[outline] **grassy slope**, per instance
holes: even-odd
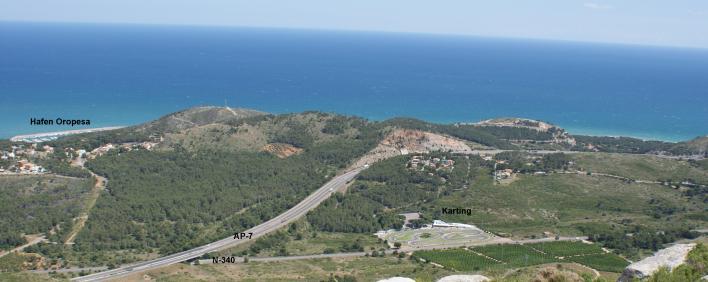
[[[476,271],[481,270],[486,271],[498,269],[509,269],[556,262],[561,263],[577,262],[601,271],[620,272],[630,263],[616,255],[603,252],[598,245],[590,245],[579,242],[545,242],[539,243],[522,245],[510,244],[482,246],[467,250],[461,249],[422,251],[415,252],[415,256],[434,262],[459,271]]]
[[[471,223],[494,232],[512,233],[516,237],[539,235],[545,230],[564,235],[581,235],[576,225],[595,223],[610,225],[622,221],[661,227],[667,225],[687,223],[705,226],[705,222],[686,219],[686,215],[704,213],[705,204],[696,199],[690,199],[682,196],[680,191],[656,184],[628,183],[615,179],[597,175],[551,174],[546,176],[520,175],[512,183],[504,185],[494,185],[489,168],[473,167],[467,177],[465,161],[459,161],[448,184],[454,191],[447,195],[443,194],[429,202],[415,202],[395,203],[398,211],[420,211],[428,220],[441,219],[451,222]],[[644,156],[634,156],[615,154],[603,154],[597,157],[580,156],[584,166],[587,159],[596,160],[591,166],[602,167],[602,159],[612,160],[616,159],[625,166],[625,170],[608,171],[639,179],[661,172],[701,176],[704,172],[683,162]],[[395,165],[375,165],[366,173],[375,175],[377,169],[392,174],[391,170],[406,170],[398,158],[385,161]],[[404,189],[393,185],[357,180],[352,187],[362,184],[369,184],[369,191],[376,189]],[[472,215],[445,215],[440,212],[443,207],[472,209]],[[671,217],[662,216],[660,221],[653,217],[657,207],[676,209]],[[471,181],[468,189],[456,187],[467,180]],[[403,187],[407,189],[416,186],[412,184]]]
[[[69,280],[52,278],[36,274],[26,273],[0,273],[0,281],[9,282],[29,282],[52,281],[67,281]]]
[[[686,200],[676,191],[662,186],[646,184],[627,184],[617,180],[594,176],[574,175],[560,175],[538,176],[523,175],[516,181],[507,186],[492,184],[490,177],[483,173],[478,178],[478,182],[469,189],[441,199],[435,202],[434,206],[438,208],[447,207],[457,207],[470,208],[474,211],[471,216],[461,215],[450,215],[442,216],[445,220],[475,224],[493,231],[524,235],[539,234],[543,231],[561,231],[567,235],[581,235],[571,228],[573,224],[593,221],[604,222],[619,221],[626,218],[649,223],[660,224],[647,213],[651,207],[648,203],[651,198],[659,199],[664,203],[693,210],[701,209],[700,205]]]
[[[314,232],[309,234],[305,234],[301,240],[295,239],[295,236],[289,236],[288,240],[284,245],[289,255],[305,255],[324,254],[326,249],[334,250],[334,252],[356,252],[359,250],[342,250],[343,247],[349,246],[353,243],[358,241],[364,249],[364,251],[370,251],[372,247],[378,250],[385,246],[375,237],[369,234],[342,233],[336,232]],[[231,256],[229,255],[241,256],[243,252],[249,249],[253,242],[219,252],[219,256]],[[255,255],[261,257],[278,256],[278,248],[267,248]]]
[[[704,159],[704,160],[697,161],[696,164],[697,167],[706,171],[708,171],[708,159]]]
[[[141,281],[146,275],[159,281],[307,281],[327,281],[331,274],[342,276],[346,275],[355,277],[359,281],[375,281],[396,276],[408,277],[420,282],[435,281],[442,277],[455,274],[480,274],[479,271],[469,271],[455,272],[429,264],[416,262],[408,259],[400,259],[389,256],[382,258],[372,258],[320,259],[274,262],[250,262],[246,264],[229,264],[192,266],[186,265],[176,265],[127,277],[127,281]],[[582,274],[593,278],[593,271],[580,265],[568,263],[553,263],[522,268],[512,271],[501,269],[494,269],[481,273],[498,281],[532,281],[536,277],[541,277],[542,270],[553,269],[554,276],[578,277]],[[617,274],[601,272],[604,281],[613,281],[617,278]]]
[[[572,155],[579,167],[592,172],[599,172],[617,175],[635,179],[648,180],[652,181],[670,179],[674,181],[680,181],[686,179],[693,179],[701,183],[708,183],[708,171],[691,166],[688,162],[643,155],[616,154],[600,153],[584,153]]]
[[[304,113],[298,114],[271,116],[260,116],[233,122],[208,124],[193,127],[177,132],[165,135],[166,145],[179,144],[185,148],[193,150],[200,149],[215,149],[233,151],[260,151],[264,145],[279,137],[297,135],[305,133],[316,143],[331,141],[339,137],[348,138],[353,138],[359,133],[355,128],[347,127],[336,134],[323,133],[323,129],[330,121],[341,119],[342,116],[320,113]],[[301,148],[302,144],[292,144]]]
[[[331,273],[342,276],[347,275],[353,276],[359,281],[374,281],[395,276],[411,277],[418,281],[434,281],[438,278],[452,273],[448,270],[437,268],[427,264],[419,264],[406,259],[398,259],[390,256],[382,258],[315,259],[307,260],[272,262],[251,262],[244,264],[211,265],[191,266],[180,265],[147,272],[148,275],[156,278],[160,281],[270,281],[327,281]],[[145,273],[140,273],[127,278],[136,281],[142,278]]]
[[[382,246],[376,238],[368,234],[335,233],[333,232],[318,232],[316,237],[311,237],[301,240],[294,240],[285,245],[291,255],[322,254],[326,249],[330,248],[338,252],[342,246],[359,240],[366,251],[369,251],[370,247],[381,248]]]

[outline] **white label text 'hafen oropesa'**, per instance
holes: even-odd
[[[87,119],[68,119],[58,118],[54,119],[40,118],[30,118],[30,125],[58,125],[77,126],[90,125],[91,121]]]

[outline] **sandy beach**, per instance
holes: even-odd
[[[18,135],[10,138],[11,141],[16,142],[30,142],[29,140],[45,138],[51,139],[55,139],[61,136],[65,136],[69,135],[85,133],[113,130],[123,128],[126,126],[113,126],[111,127],[105,127],[86,129],[71,130],[40,133],[29,134],[23,135]]]

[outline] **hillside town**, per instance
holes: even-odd
[[[414,170],[418,170],[423,171],[427,169],[435,170],[435,171],[443,169],[452,170],[454,169],[454,160],[443,157],[441,158],[429,156],[416,155],[412,156],[407,165],[407,167]]]
[[[44,167],[28,160],[31,159],[45,158],[54,152],[54,148],[50,146],[45,145],[41,147],[35,143],[30,145],[12,145],[9,150],[0,150],[0,174],[40,174],[47,173],[47,171]]]
[[[486,157],[482,158],[486,161],[494,161],[493,178],[496,181],[500,181],[512,179],[518,174],[523,174],[544,175],[558,171],[565,171],[574,166],[574,162],[569,159],[565,156],[561,154],[533,155],[515,155],[511,154],[500,156],[493,157]]]
[[[15,174],[39,174],[52,173],[47,169],[41,163],[50,159],[55,152],[55,148],[48,145],[41,145],[37,143],[19,144],[13,145],[7,149],[0,150],[0,174],[10,175]],[[71,160],[71,165],[78,166],[82,166],[86,160],[90,160],[103,155],[114,149],[119,149],[126,152],[138,149],[152,150],[158,143],[154,142],[130,142],[132,143],[114,144],[109,143],[89,151],[83,149],[65,148],[63,154]]]

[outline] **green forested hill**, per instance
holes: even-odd
[[[142,125],[113,131],[76,135],[49,142],[57,151],[43,163],[56,164],[56,173],[85,175],[86,171],[68,167],[64,148],[91,150],[105,144],[147,141],[160,143],[152,150],[136,149],[132,151],[117,149],[86,163],[89,169],[109,180],[73,246],[41,244],[31,249],[53,258],[99,263],[112,256],[121,257],[113,262],[126,263],[152,252],[172,253],[240,231],[271,218],[292,206],[353,161],[373,148],[394,128],[415,129],[444,134],[497,149],[520,149],[508,139],[548,140],[549,135],[525,129],[488,128],[469,125],[440,125],[413,119],[399,118],[378,122],[352,117],[316,112],[275,115],[248,110],[211,107],[200,107],[179,112]],[[455,160],[455,169],[416,171],[406,169],[407,156],[399,157],[378,163],[362,173],[346,193],[325,201],[321,207],[308,215],[308,224],[320,231],[369,233],[381,229],[398,227],[403,223],[397,212],[420,211],[426,220],[439,219],[476,224],[495,232],[512,233],[516,236],[532,236],[548,229],[569,234],[608,234],[611,228],[660,227],[682,228],[705,219],[704,191],[696,195],[668,188],[583,175],[520,176],[508,185],[494,185],[491,180],[492,163],[478,158],[435,153],[437,157]],[[40,232],[47,224],[73,217],[78,206],[63,205],[76,197],[76,190],[45,195],[26,203],[30,207],[39,207],[48,200],[61,204],[47,214],[35,217],[39,224],[7,234],[7,245],[17,244],[17,232]],[[704,175],[697,172],[700,162],[690,169],[683,165],[676,171],[668,172],[654,162],[646,162],[639,157],[628,161],[632,170],[615,170],[631,177],[662,176],[692,177]],[[530,166],[510,153],[509,166],[550,169],[545,166],[558,161],[567,162],[567,156],[549,156]],[[472,216],[440,215],[440,207],[473,207]],[[596,139],[609,144],[617,144],[617,151],[645,152],[644,143],[637,143],[641,150],[635,150],[613,140]],[[604,164],[587,159],[575,159],[578,163],[593,169]],[[8,208],[7,214],[19,220],[28,217]],[[2,200],[3,207],[15,200],[7,193]],[[283,154],[273,153],[274,148],[286,150]]]
[[[167,115],[156,120],[145,123],[134,127],[135,130],[140,132],[155,133],[177,132],[184,129],[216,123],[223,123],[242,119],[264,115],[267,113],[249,109],[206,106],[191,108]]]
[[[213,124],[220,124],[265,115],[265,113],[253,110],[245,109],[229,109],[221,107],[195,107],[164,116],[156,120],[147,122],[139,125],[114,130],[72,135],[67,136],[54,141],[47,142],[47,144],[54,147],[82,149],[89,151],[108,143],[117,143],[151,141],[166,134],[179,132],[191,128]]]
[[[185,150],[178,149],[167,152],[133,152],[106,156],[90,163],[89,168],[110,180],[107,192],[100,197],[85,228],[76,240],[78,248],[120,249],[149,247],[158,248],[164,253],[177,251],[243,230],[275,216],[296,203],[334,174],[334,169],[318,162],[306,155],[296,156],[283,160],[264,153],[236,153],[213,151],[189,152]]]
[[[342,167],[371,149],[383,135],[365,120],[319,113],[305,113],[279,116],[264,115],[188,128],[165,136],[166,145],[156,151],[138,150],[127,152],[114,151],[87,163],[89,169],[109,179],[109,184],[92,211],[88,223],[76,240],[76,250],[114,249],[157,249],[162,253],[170,253],[185,249],[244,230],[269,219],[291,207],[329,179]],[[291,144],[303,152],[282,159],[257,149],[261,146],[239,146],[251,142]],[[249,139],[255,131],[262,135],[263,139]]]
[[[59,241],[64,232],[71,229],[72,219],[78,215],[83,204],[82,199],[91,188],[93,183],[93,179],[82,179],[52,176],[26,176],[0,176],[0,220],[0,249],[10,249],[24,243],[23,234],[38,234],[43,233],[48,234],[51,229],[56,228],[57,233],[48,239]]]
[[[66,148],[81,148],[89,150],[103,144],[139,141],[160,142],[154,150],[138,149],[129,150],[117,149],[86,163],[88,169],[107,178],[109,182],[89,215],[88,221],[75,240],[75,245],[66,246],[47,244],[34,245],[30,250],[61,261],[62,264],[99,265],[128,263],[155,252],[166,254],[185,249],[241,231],[269,219],[291,207],[356,159],[373,148],[387,131],[374,124],[359,118],[312,112],[299,114],[277,115],[258,114],[224,119],[224,108],[217,108],[199,112],[197,121],[188,120],[196,116],[182,113],[175,114],[182,122],[190,125],[185,127],[173,126],[169,116],[159,122],[99,134],[79,135],[61,139],[51,143],[61,153]],[[283,156],[263,149],[265,144],[288,144],[296,153]],[[57,153],[50,159],[65,164],[68,159]]]
[[[74,250],[80,252],[86,250],[157,249],[163,253],[171,253],[250,227],[274,216],[296,203],[342,168],[371,149],[393,128],[420,128],[419,122],[372,122],[359,118],[316,112],[308,112],[297,114],[273,115],[247,110],[237,110],[236,114],[226,108],[202,107],[179,112],[139,126],[113,131],[73,136],[52,142],[58,152],[68,148],[91,150],[103,144],[139,141],[161,140],[157,150],[115,151],[86,163],[89,169],[109,179],[107,187],[92,210],[85,228],[79,233]],[[506,144],[491,135],[478,131],[431,125],[441,132],[489,144]],[[288,144],[300,152],[283,159],[263,151],[266,144]],[[399,224],[396,216],[381,220],[381,225]],[[346,204],[359,205],[356,201],[348,200]],[[57,154],[57,161],[66,162]]]
[[[592,151],[596,150],[602,152],[641,154],[652,153],[660,153],[679,156],[698,155],[708,156],[708,137],[699,137],[692,140],[674,143],[661,141],[644,140],[630,137],[585,136],[580,135],[576,135],[577,145],[571,148],[574,150],[585,151]],[[588,149],[589,145],[594,149]]]
[[[414,171],[405,167],[409,156],[400,156],[374,164],[371,168],[362,172],[356,181],[351,185],[346,194],[331,198],[322,205],[308,215],[308,221],[315,227],[323,231],[354,232],[362,232],[371,233],[381,230],[393,228],[400,228],[403,222],[401,217],[396,216],[397,212],[416,211],[431,202],[451,194],[473,181],[477,176],[477,170],[482,161],[479,157],[467,158],[440,153],[432,155],[439,157],[444,157],[455,160],[457,168],[451,171]]]
[[[364,146],[359,146],[355,148],[368,148],[374,145],[382,137],[384,133],[376,123],[369,122],[363,119],[316,112],[306,112],[299,114],[271,115],[261,115],[192,127],[178,132],[165,134],[163,147],[178,145],[188,150],[198,150],[203,149],[233,151],[260,151],[266,144],[275,143],[288,144],[300,149],[310,150],[332,155],[342,153],[356,143],[369,142]],[[352,159],[354,155],[347,155],[347,160],[338,160],[345,162]],[[364,153],[357,150],[357,154]],[[345,148],[340,151],[339,147]]]

